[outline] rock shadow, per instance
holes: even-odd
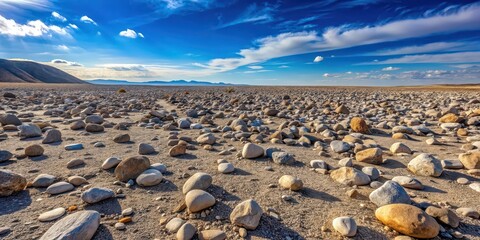
[[[405,169],[407,166],[401,162],[397,160],[393,159],[387,159],[380,165],[383,167],[391,169]]]
[[[84,206],[85,210],[94,210],[106,215],[119,214],[121,214],[122,210],[122,209],[117,198],[111,198],[92,204],[88,204]]]
[[[455,171],[444,169],[442,174],[440,177],[440,178],[449,180],[454,181],[461,177],[468,179],[470,181],[476,181],[480,180],[480,178],[474,176],[468,175],[458,171]]]
[[[325,192],[323,192],[310,188],[307,187],[302,190],[301,189],[302,196],[309,198],[318,199],[330,202],[342,201],[340,199]]]
[[[260,238],[265,239],[280,240],[289,239],[287,238],[298,240],[306,240],[306,238],[302,237],[299,233],[283,224],[282,221],[267,214],[263,214],[258,227],[254,231],[250,231],[246,239],[255,239]]]
[[[92,239],[95,240],[113,240],[114,238],[111,233],[109,229],[103,224],[100,224],[100,225],[94,235]]]
[[[28,190],[24,190],[22,191],[17,193],[13,193],[13,194],[7,197],[0,197],[0,209],[0,216],[13,213],[26,208],[32,203],[32,199],[31,198]]]

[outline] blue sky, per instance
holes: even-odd
[[[15,59],[26,59],[52,65],[83,79],[118,79],[136,81],[189,79],[217,82],[240,83],[266,85],[403,85],[449,83],[480,83],[480,1],[428,1],[376,0],[316,1],[178,0],[106,0],[88,1],[66,0],[0,0],[0,58]]]

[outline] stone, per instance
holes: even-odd
[[[14,155],[10,152],[5,150],[0,150],[0,163],[3,162],[10,160],[13,156]]]
[[[439,122],[442,123],[456,123],[460,122],[461,119],[459,117],[452,113],[447,113],[447,114],[443,116],[440,119],[439,117]]]
[[[264,154],[264,149],[260,146],[252,143],[248,143],[246,144],[245,144],[242,150],[242,157],[246,159],[252,159],[262,157]],[[273,154],[272,152],[272,156],[273,158]]]
[[[117,166],[121,161],[122,160],[116,157],[110,157],[104,161],[102,165],[102,169],[107,170]]]
[[[216,140],[216,137],[211,133],[206,133],[201,135],[195,140],[198,142],[198,143],[203,145],[204,144],[212,145],[215,144]]]
[[[158,185],[163,179],[163,176],[161,172],[155,169],[147,169],[139,175],[136,179],[136,181],[138,185],[146,187]]]
[[[113,138],[113,141],[116,143],[126,143],[130,141],[130,135],[128,134],[119,134],[117,135]]]
[[[27,182],[26,178],[9,170],[6,170],[0,169],[0,196],[5,197],[5,196],[9,196],[15,192],[18,192],[24,190],[27,184]]]
[[[52,175],[48,174],[39,174],[33,181],[31,184],[32,187],[42,188],[47,187],[54,183],[54,182],[56,179],[56,177]]]
[[[138,147],[138,154],[143,155],[147,155],[155,153],[155,151],[154,147],[146,143],[140,143]]]
[[[383,162],[382,153],[383,153],[381,149],[379,148],[370,148],[357,152],[355,156],[355,157],[357,161],[366,163],[375,164],[380,164]]]
[[[57,222],[48,229],[39,240],[63,239],[67,239],[86,240],[92,239],[94,235],[100,224],[100,214],[96,211],[88,210],[73,213],[69,215]]]
[[[227,236],[224,231],[218,230],[203,230],[205,231],[201,231],[198,235],[199,240],[223,240],[227,238]]]
[[[167,173],[167,167],[163,164],[159,163],[155,163],[150,166],[151,169],[155,169],[159,171],[163,174]]]
[[[41,214],[39,215],[38,220],[41,222],[47,222],[55,220],[61,217],[66,213],[66,209],[61,207],[62,208],[57,208]]]
[[[78,176],[69,176],[71,177],[67,177],[69,178],[67,179],[69,183],[75,186],[79,186],[83,184],[87,183],[87,181],[84,177]]]
[[[366,185],[370,183],[370,177],[366,174],[358,170],[351,167],[342,167],[338,169],[331,172],[330,177],[337,182],[338,182],[342,184],[351,186],[356,185],[360,186],[362,185]]]
[[[380,207],[375,212],[375,217],[385,225],[389,227],[402,234],[417,238],[432,238],[436,237],[439,233],[440,229],[440,225],[434,219],[419,208],[411,205],[403,204],[391,204]]]
[[[392,178],[392,181],[396,182],[403,187],[411,189],[420,190],[424,189],[422,183],[418,180],[414,178],[406,176],[394,176],[396,177]]]
[[[398,142],[392,144],[390,148],[390,152],[392,152],[394,154],[403,154],[401,153],[408,154],[412,154],[412,150],[406,145],[402,143]]]
[[[327,169],[328,169],[328,165],[325,161],[321,160],[312,160],[310,161],[310,165],[312,168]]]
[[[174,218],[172,218],[165,226],[167,230],[171,233],[175,233],[184,225],[185,221],[183,219],[176,217]]]
[[[303,187],[303,181],[300,179],[291,175],[283,175],[279,180],[279,185],[283,188],[288,189],[294,191],[298,191],[302,189]]]
[[[390,204],[399,203],[403,203],[408,204],[412,203],[410,197],[403,187],[394,181],[386,181],[383,185],[372,192],[369,196],[370,201],[378,206],[382,206]]]
[[[464,166],[461,161],[457,160],[442,160],[441,163],[443,168],[446,169],[462,169]]]
[[[241,227],[245,228],[249,230],[255,230],[259,224],[263,211],[259,204],[253,199],[248,200],[244,201],[237,205],[233,210],[230,215],[230,222],[235,225]]]
[[[335,140],[331,142],[330,145],[331,150],[335,152],[336,153],[341,153],[349,151],[351,149],[351,145],[346,142]]]
[[[70,169],[75,168],[80,166],[85,165],[85,161],[81,159],[74,159],[70,160],[67,164],[67,168]]]
[[[2,126],[9,125],[13,125],[18,126],[22,124],[21,120],[19,120],[19,119],[16,115],[8,113],[9,114],[6,114],[0,115],[0,122]]]
[[[425,176],[438,177],[442,174],[443,170],[443,168],[440,161],[431,155],[430,154],[422,153],[410,161],[407,166],[410,171],[417,175],[421,176]]]
[[[186,145],[182,144],[178,144],[180,145],[176,145],[172,147],[169,151],[169,155],[172,157],[174,157],[182,155],[186,153]]]
[[[461,207],[463,208],[457,208],[456,211],[459,214],[463,216],[472,218],[477,219],[479,219],[480,217],[480,213],[474,209],[472,208],[465,208]]]
[[[116,223],[115,223],[114,227],[116,227],[114,228],[118,230],[122,230],[126,229],[126,225],[125,223],[118,222]]]
[[[340,160],[339,159],[338,165],[342,167],[353,167],[353,159],[351,158],[344,158]]]
[[[50,129],[45,132],[45,137],[42,141],[42,144],[48,144],[52,143],[61,142],[62,140],[62,136],[61,131],[60,131],[56,129]]]
[[[65,150],[79,150],[83,149],[83,144],[78,143],[76,144],[70,144],[65,146]]]
[[[0,227],[0,236],[6,235],[11,232],[11,228],[7,227]]]
[[[426,213],[439,221],[452,227],[455,228],[459,226],[460,220],[458,216],[452,210],[445,208],[440,208],[433,206],[429,206],[425,211]]]
[[[234,164],[228,163],[220,163],[218,166],[218,172],[226,174],[229,173],[233,172],[235,169],[233,165]]]
[[[150,161],[147,157],[143,156],[133,156],[121,161],[117,166],[114,172],[116,177],[119,181],[126,182],[131,179],[136,179],[139,175],[150,167]]]
[[[350,217],[336,217],[332,222],[333,228],[343,236],[350,237],[352,237],[356,235],[357,231],[357,225],[354,219]]]
[[[92,123],[88,123],[85,128],[85,131],[93,133],[103,132],[104,130],[104,126],[97,124]]]
[[[480,151],[475,151],[477,152],[472,152],[464,153],[459,155],[459,159],[463,165],[466,169],[480,169]]]
[[[40,128],[35,124],[31,123],[25,123],[27,124],[23,124],[17,127],[19,131],[18,135],[22,138],[29,138],[38,137],[42,136],[42,132]]]
[[[273,162],[282,165],[292,165],[295,163],[295,159],[293,155],[285,152],[273,152],[272,154],[272,158]]]
[[[369,128],[367,124],[364,119],[363,119],[359,117],[355,117],[351,119],[350,124],[351,129],[355,132],[361,133],[365,133],[364,134],[369,132]]]
[[[85,128],[86,126],[85,122],[81,120],[77,120],[79,121],[75,121],[70,124],[70,129],[73,130],[79,130]]]
[[[104,120],[102,116],[98,115],[90,115],[86,117],[85,120],[86,123],[102,124]]]
[[[368,167],[362,167],[362,172],[368,175],[372,181],[377,180],[380,176],[380,172],[377,168],[371,167],[366,166]]]
[[[44,151],[43,147],[37,144],[32,144],[34,145],[30,145],[25,148],[25,155],[29,157],[35,157],[43,155]]]
[[[179,240],[188,240],[192,239],[196,232],[197,231],[196,227],[189,223],[185,223],[179,228],[176,234],[176,239]]]
[[[195,189],[204,190],[211,186],[213,180],[212,176],[206,173],[200,172],[198,172],[194,174],[184,183],[182,191],[184,193],[182,194],[186,194],[190,191]]]
[[[113,190],[107,188],[103,188],[95,187],[89,189],[81,194],[81,199],[85,202],[91,204],[93,204],[115,196],[115,194]]]
[[[201,211],[210,207],[214,205],[216,201],[214,197],[210,194],[209,193],[199,189],[193,189],[186,194],[185,198],[185,202],[187,207],[189,211],[193,213]]]
[[[61,181],[63,182],[58,182],[53,184],[49,186],[46,190],[47,193],[53,195],[59,194],[70,191],[74,189],[74,186],[71,184],[67,182]]]
[[[127,208],[123,210],[122,211],[122,216],[128,216],[132,215],[134,211],[133,212],[133,208]]]
[[[473,182],[475,183],[471,183],[469,186],[469,187],[477,192],[480,192],[480,182]]]

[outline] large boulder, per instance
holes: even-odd
[[[410,171],[417,175],[421,176],[425,176],[438,177],[442,174],[443,170],[443,168],[440,161],[433,156],[429,154],[424,153],[419,155],[410,161],[407,166]]]
[[[136,179],[139,175],[150,167],[150,161],[147,157],[143,156],[133,156],[121,161],[117,166],[115,169],[115,175],[118,180],[125,182],[131,179]]]
[[[230,222],[235,225],[241,227],[251,230],[255,230],[259,224],[263,211],[259,204],[253,199],[248,200],[244,201],[237,205],[233,210],[230,215]]]
[[[40,239],[41,240],[61,239],[70,240],[88,240],[92,239],[100,224],[100,214],[96,211],[88,210],[73,213],[60,220],[50,227],[44,234]]]
[[[0,196],[10,196],[12,193],[17,192],[24,190],[27,184],[27,182],[26,178],[9,170],[4,170],[0,169]]]

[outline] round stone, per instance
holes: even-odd
[[[226,174],[226,173],[230,173],[234,171],[235,169],[233,165],[234,164],[228,163],[220,163],[218,166],[218,172]]]
[[[154,186],[158,184],[163,180],[163,176],[161,172],[155,169],[147,169],[136,178],[136,182],[141,186],[147,187],[152,186]]]
[[[44,222],[52,221],[57,219],[63,216],[66,212],[65,208],[57,208],[50,211],[40,214],[40,216],[38,218],[39,221]]]
[[[198,212],[210,207],[214,205],[215,203],[215,199],[212,195],[207,192],[197,189],[195,189],[188,192],[185,197],[185,202],[187,207],[190,212]]]
[[[293,191],[298,191],[302,189],[303,187],[303,181],[300,179],[291,175],[283,175],[279,180],[279,184],[282,188],[289,189]]]
[[[354,219],[350,217],[338,217],[333,220],[332,224],[334,229],[342,235],[348,237],[352,237],[356,235],[357,231],[357,225]]]

